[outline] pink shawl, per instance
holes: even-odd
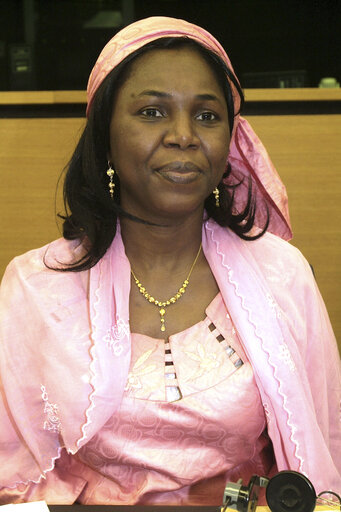
[[[262,228],[265,224],[267,216],[267,207],[270,213],[269,231],[280,236],[287,241],[292,237],[289,217],[287,196],[285,188],[263,145],[247,121],[239,115],[240,99],[234,84],[227,78],[233,92],[235,117],[234,122],[234,129],[231,139],[228,161],[231,165],[232,171],[227,183],[233,184],[238,183],[244,178],[243,184],[236,189],[235,198],[235,206],[238,211],[242,211],[245,206],[248,190],[248,178],[251,178],[257,206],[255,225]],[[150,42],[160,38],[169,37],[188,37],[217,54],[226,64],[238,81],[229,58],[220,43],[208,32],[202,28],[183,20],[166,17],[151,17],[136,22],[126,27],[116,34],[104,47],[90,75],[87,88],[88,100],[87,114],[89,114],[97,89],[109,73],[130,54]]]
[[[46,249],[49,263],[79,256],[79,250],[74,243],[61,239],[44,248],[32,251],[13,260],[6,271],[0,292],[0,372],[2,383],[2,400],[0,404],[0,487],[14,487],[23,482],[38,482],[51,470],[63,447],[73,454],[102,427],[119,406],[128,373],[130,357],[129,308],[130,266],[118,231],[111,247],[97,265],[87,272],[65,274],[49,270],[44,266],[43,259]],[[278,469],[291,469],[303,472],[311,479],[318,491],[328,489],[341,490],[340,466],[341,456],[340,402],[341,396],[340,368],[337,348],[326,312],[308,264],[297,250],[276,236],[269,234],[254,242],[244,242],[233,233],[209,220],[203,226],[203,249],[252,365],[267,417],[269,434],[273,443]]]

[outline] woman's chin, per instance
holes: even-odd
[[[201,202],[190,200],[179,200],[171,202],[170,203],[161,205],[157,205],[155,212],[158,219],[162,218],[166,220],[173,220],[185,221],[190,218],[195,217],[202,218],[204,208],[204,204],[201,200]]]

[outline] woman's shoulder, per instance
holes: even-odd
[[[312,309],[317,307],[317,302],[321,301],[312,267],[300,250],[292,244],[271,233],[267,233],[259,239],[254,241],[243,243],[247,244],[249,257],[253,268],[267,287],[270,293],[288,313],[291,308],[293,318],[298,310],[302,310],[304,315],[306,315],[308,306]]]
[[[292,243],[283,239],[276,235],[269,232],[266,232],[263,236],[258,239],[244,242],[250,245],[252,251],[256,254],[261,254],[264,256],[269,255],[270,258],[276,256],[276,258],[283,259],[294,262],[300,262],[305,259],[303,255],[299,249]]]
[[[79,240],[67,240],[63,238],[59,238],[41,247],[29,251],[13,258],[6,268],[5,275],[15,272],[20,274],[23,278],[28,279],[39,274],[45,275],[64,274],[68,274],[68,272],[60,272],[60,270],[65,268],[72,263],[80,259],[84,253],[84,248]]]
[[[66,313],[69,319],[84,313],[88,301],[89,271],[75,272],[65,272],[56,270],[79,258],[80,252],[79,242],[60,239],[45,246],[27,252],[13,259],[8,266],[2,280],[0,290],[0,315],[2,319],[2,329],[8,329],[11,334],[22,325],[23,319],[28,323],[34,321],[36,325],[44,325],[53,318],[65,318]],[[24,332],[22,327],[20,332]]]
[[[284,286],[292,285],[300,283],[305,283],[312,282],[314,278],[311,266],[299,249],[289,242],[271,233],[266,232],[261,238],[254,241],[247,242],[249,251],[266,279],[271,282],[276,283],[280,283]]]
[[[0,290],[0,297],[8,303],[8,296],[18,300],[31,300],[35,297],[37,301],[41,301],[44,296],[47,302],[68,300],[76,295],[86,296],[88,284],[88,271],[79,272],[59,271],[66,268],[69,264],[79,260],[84,253],[84,249],[79,240],[71,241],[61,238],[41,247],[27,252],[14,258],[7,267],[2,280]]]

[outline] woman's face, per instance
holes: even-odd
[[[120,179],[121,206],[128,212],[146,220],[158,223],[162,220],[179,220],[194,213],[202,212],[205,200],[220,181],[225,168],[229,143],[228,113],[224,94],[214,74],[206,60],[195,49],[189,48],[175,49],[157,49],[146,52],[133,62],[129,76],[117,93],[110,126],[110,160]]]

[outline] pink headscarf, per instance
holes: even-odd
[[[245,178],[242,184],[237,187],[235,194],[235,206],[237,211],[242,211],[245,206],[248,195],[248,181],[251,176],[257,207],[255,221],[255,225],[262,228],[266,221],[268,209],[270,217],[269,231],[287,240],[292,237],[288,208],[288,201],[286,190],[263,145],[247,121],[239,115],[240,101],[239,95],[234,85],[227,77],[233,93],[235,118],[228,159],[232,169],[231,173],[227,181],[228,184],[238,183]],[[237,79],[230,61],[222,46],[211,34],[204,29],[181,19],[162,17],[150,17],[131,24],[120,31],[111,39],[103,49],[90,75],[87,90],[88,103],[87,110],[88,116],[96,92],[102,82],[113,69],[129,55],[150,42],[160,38],[171,37],[188,37],[217,54],[225,63]]]

